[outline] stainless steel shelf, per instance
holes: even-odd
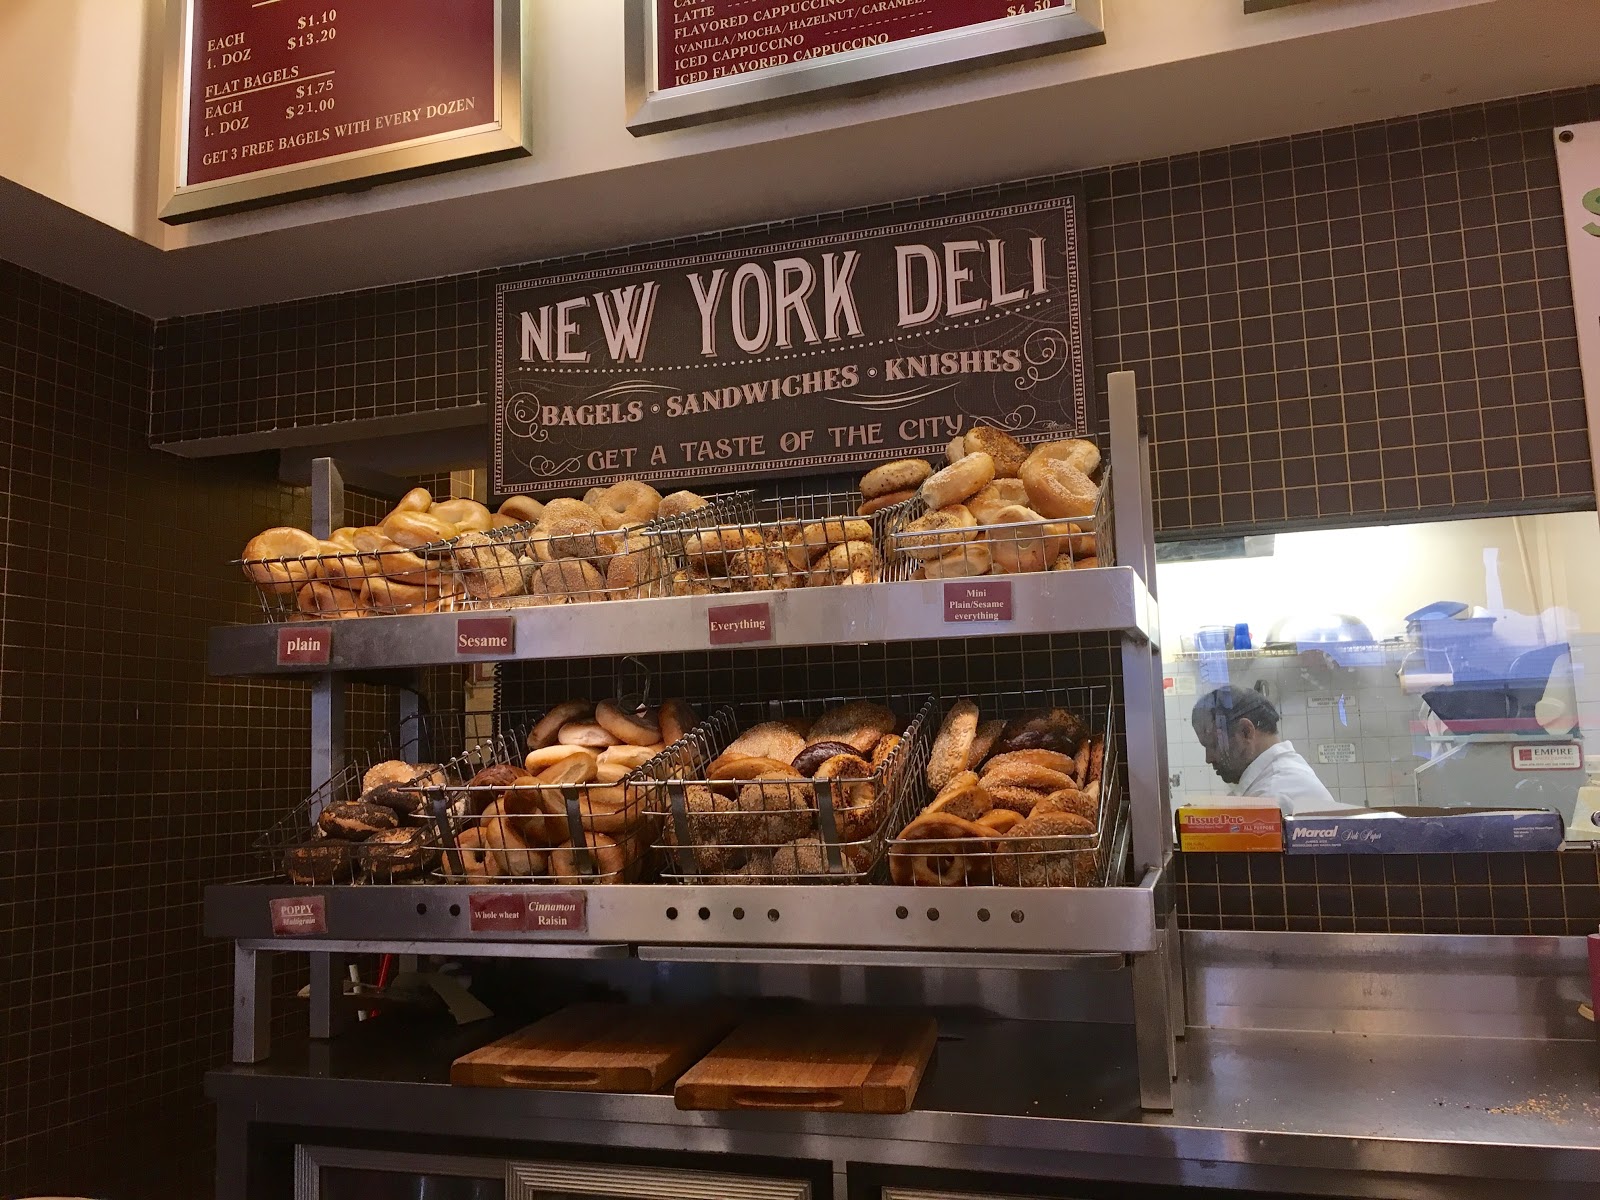
[[[305,888],[270,883],[214,886],[206,890],[205,935],[249,943],[249,949],[309,953],[379,952],[405,942],[408,952],[461,954],[470,946],[483,955],[538,957],[540,947],[557,957],[571,957],[574,946],[650,946],[648,957],[659,960],[679,951],[695,962],[711,947],[757,947],[759,952],[813,948],[818,951],[987,952],[1046,954],[1141,954],[1156,948],[1161,872],[1153,869],[1137,887],[1081,889],[837,887],[628,885],[559,889],[560,896],[581,895],[587,926],[583,931],[526,933],[476,932],[471,918],[473,895],[549,900],[558,890],[539,886],[486,888],[446,885]],[[325,933],[274,937],[271,900],[323,898]]]
[[[676,597],[509,610],[515,624],[514,653],[506,655],[457,654],[457,614],[410,615],[334,621],[330,668],[335,671],[381,670],[467,662],[623,656],[639,653],[709,650],[709,610],[734,604],[771,603],[772,641],[745,644],[738,648],[839,645],[1057,633],[1118,632],[1149,642],[1156,640],[1157,608],[1143,581],[1131,567],[1112,567],[1079,572],[1054,572],[1003,577],[1012,587],[1013,617],[1006,621],[946,621],[943,580],[736,594],[723,597]],[[220,627],[209,632],[208,666],[218,676],[319,674],[328,666],[280,666],[277,661],[278,624]]]

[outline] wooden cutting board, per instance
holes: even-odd
[[[796,1012],[755,1018],[743,1024],[679,1078],[674,1092],[678,1109],[762,1109],[872,1113],[903,1113],[909,1111],[934,1049],[937,1035],[936,1021],[925,1013],[859,1008],[809,1008]]]
[[[520,1087],[586,1091],[653,1092],[661,1090],[728,1033],[738,1021],[732,1006],[710,1005],[700,1007],[636,1006],[612,1003],[585,1003],[571,1006],[452,1062],[451,1084],[487,1087]]]

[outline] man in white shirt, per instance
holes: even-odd
[[[1279,733],[1279,713],[1266,697],[1255,691],[1230,686],[1217,689],[1198,699],[1190,718],[1197,737],[1206,750],[1207,762],[1232,789],[1231,795],[1275,800],[1286,815],[1355,808],[1336,801],[1306,760]]]

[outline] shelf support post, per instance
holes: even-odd
[[[248,949],[236,942],[234,948],[234,1008],[232,1058],[235,1063],[248,1064],[265,1060],[270,1052],[271,985],[271,958],[269,952]]]

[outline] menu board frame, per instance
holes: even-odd
[[[159,171],[160,219],[171,225],[349,188],[380,177],[428,173],[468,161],[514,157],[530,153],[531,123],[525,110],[523,19],[524,0],[495,0],[494,92],[496,107],[491,128],[475,132],[450,132],[347,153],[322,161],[266,169],[243,176],[190,185],[186,180],[192,73],[193,21],[198,0],[168,0],[164,46],[162,102],[162,151]]]
[[[1102,0],[1077,0],[1068,8],[1027,13],[980,25],[666,89],[657,87],[658,0],[625,0],[628,129],[637,136],[726,119],[822,95],[871,90],[887,80],[952,72],[964,68],[1105,43]]]

